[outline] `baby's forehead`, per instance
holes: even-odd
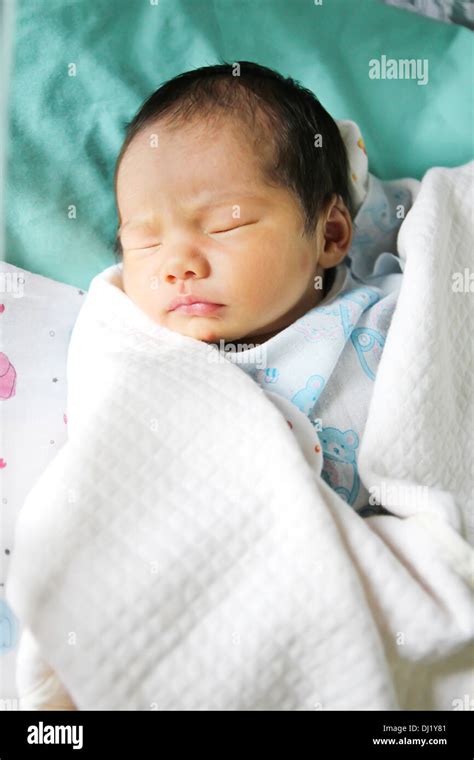
[[[256,170],[267,160],[275,158],[275,145],[269,125],[263,125],[255,117],[255,123],[251,125],[244,115],[233,110],[200,117],[196,115],[190,120],[182,119],[175,121],[166,116],[151,120],[142,127],[121,150],[120,165],[134,164],[144,156],[150,158],[171,156],[176,170],[185,171],[188,164],[200,163],[203,167],[210,162],[231,163],[251,165]],[[154,161],[151,166],[156,166]]]
[[[238,198],[256,201],[270,198],[277,185],[268,181],[261,155],[256,149],[252,141],[240,133],[234,124],[228,123],[227,130],[219,130],[194,132],[189,126],[182,130],[178,128],[160,130],[160,125],[152,124],[135,137],[124,154],[116,178],[117,203],[121,203],[132,195],[154,196],[172,200],[173,196],[182,201],[210,203],[219,200],[238,203]]]

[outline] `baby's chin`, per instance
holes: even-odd
[[[192,316],[194,317],[185,317],[178,320],[168,320],[165,326],[169,329],[191,338],[208,343],[213,343],[237,341],[243,333],[243,329],[238,326],[231,326],[211,318]]]
[[[191,338],[204,342],[211,343],[219,342],[222,339],[226,340],[226,330],[224,325],[215,324],[215,320],[209,319],[202,317],[190,317],[177,320],[168,320],[165,326],[169,329]]]

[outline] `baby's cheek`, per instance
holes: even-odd
[[[312,280],[318,270],[314,252],[310,251],[307,251],[302,254],[300,261],[300,271],[303,278],[308,281]]]
[[[300,270],[302,274],[306,274],[308,272],[309,268],[310,260],[310,256],[309,252],[304,252],[300,258]]]
[[[122,271],[122,279],[124,292],[136,302],[141,300],[140,298],[143,292],[143,282],[141,282],[139,274],[130,265],[126,266],[124,264]]]

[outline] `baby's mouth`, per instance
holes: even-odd
[[[170,310],[175,313],[179,313],[191,315],[204,316],[216,313],[220,309],[224,308],[224,304],[217,304],[209,302],[200,302],[199,301],[189,304],[181,304]]]
[[[168,307],[169,313],[170,311],[187,314],[204,316],[214,313],[225,305],[210,301],[204,297],[189,294],[179,296],[171,301]]]

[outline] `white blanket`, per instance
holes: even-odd
[[[79,709],[200,710],[457,709],[467,693],[473,649],[473,614],[472,426],[472,294],[452,292],[452,275],[472,266],[472,163],[456,169],[432,169],[425,175],[417,199],[399,231],[399,252],[406,262],[402,289],[377,376],[359,463],[363,480],[393,514],[362,519],[326,485],[311,467],[279,408],[245,373],[229,362],[209,363],[208,345],[155,326],[117,287],[118,268],[110,268],[93,280],[73,333],[68,360],[68,441],[32,489],[20,513],[6,596]]]

